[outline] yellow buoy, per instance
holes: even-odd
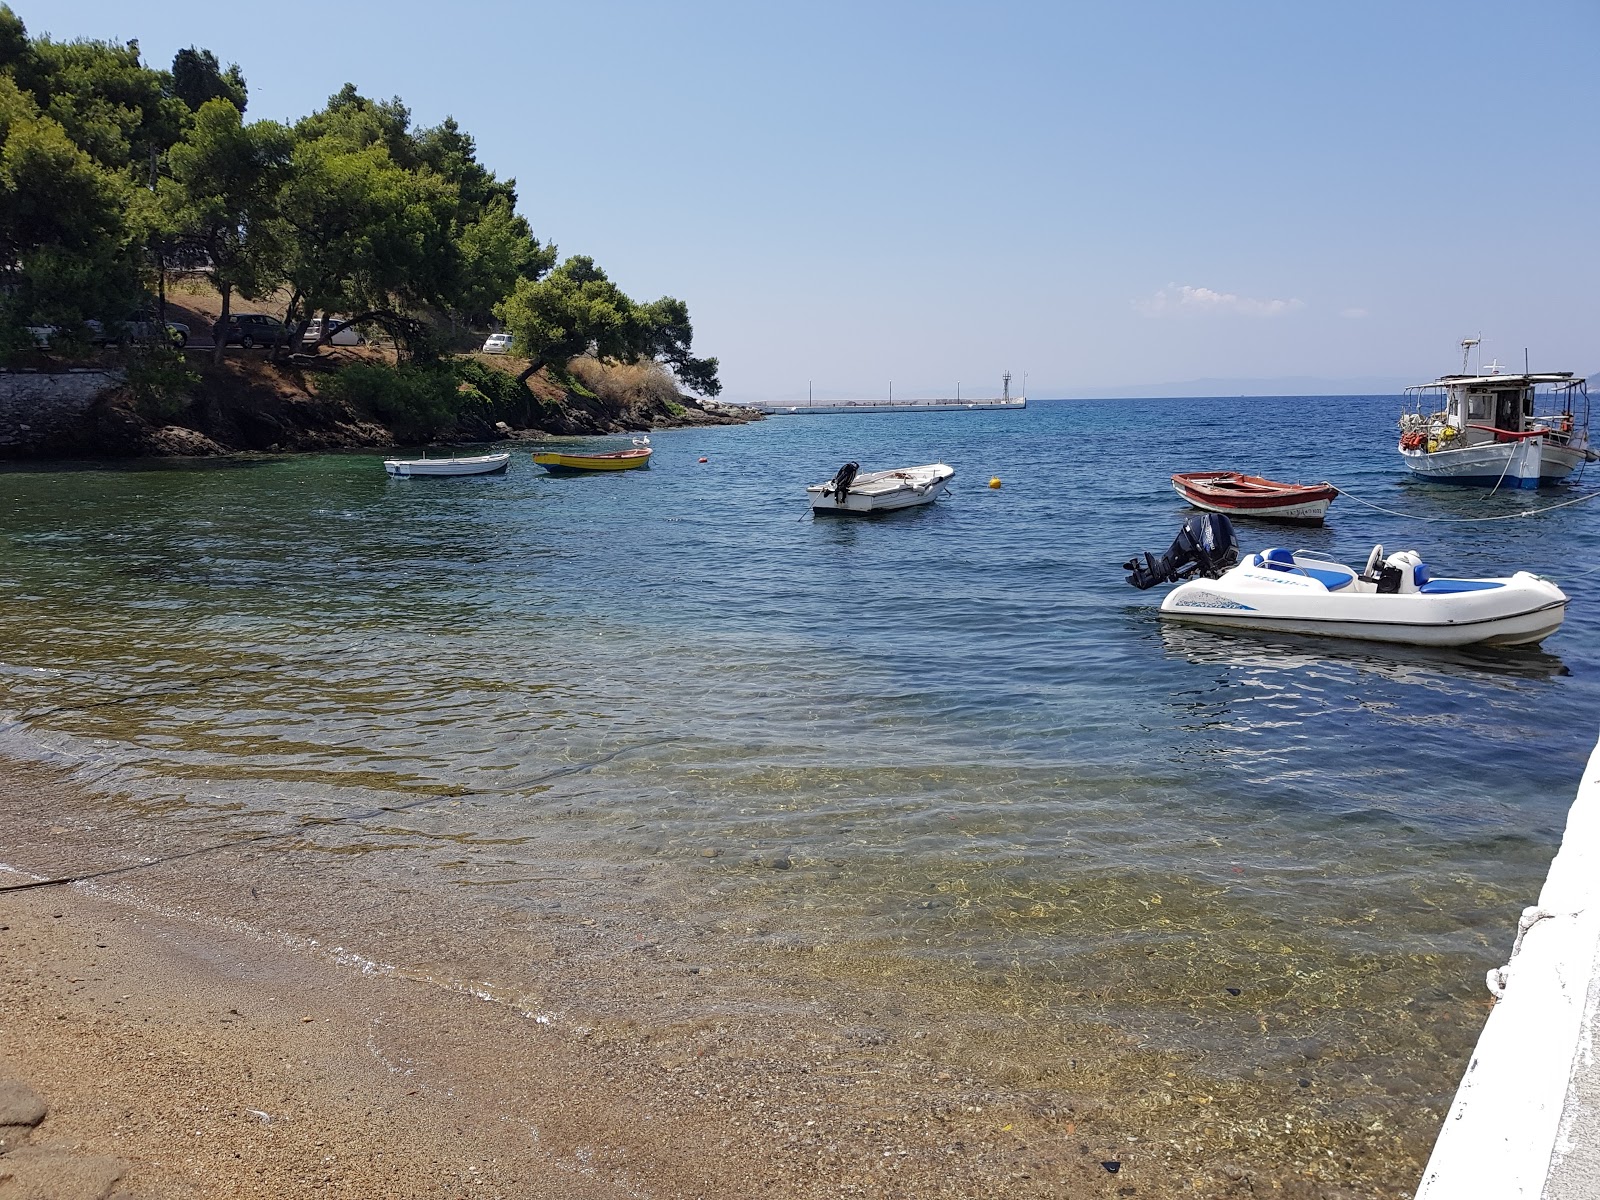
[[[1001,479],[997,476],[991,478],[988,484],[989,488],[994,489],[999,489],[1002,485]]]

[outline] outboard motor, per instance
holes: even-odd
[[[1129,584],[1143,590],[1165,582],[1175,583],[1194,575],[1216,578],[1238,562],[1239,547],[1231,522],[1221,514],[1205,512],[1196,514],[1187,519],[1167,553],[1158,558],[1145,551],[1142,564],[1136,557],[1123,564]]]
[[[826,496],[831,495],[838,502],[842,503],[853,482],[855,477],[859,470],[859,463],[852,461],[844,464],[835,475],[822,489],[822,494]]]

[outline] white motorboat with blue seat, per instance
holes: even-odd
[[[1455,646],[1474,644],[1516,645],[1537,643],[1561,627],[1568,598],[1555,584],[1526,571],[1496,578],[1435,578],[1417,552],[1408,550],[1386,555],[1381,545],[1373,548],[1363,572],[1303,550],[1267,549],[1239,563],[1232,529],[1190,529],[1191,524],[1226,519],[1207,514],[1190,519],[1167,555],[1128,562],[1129,582],[1144,589],[1169,580],[1180,584],[1162,600],[1162,617],[1215,626],[1344,637],[1416,645]]]

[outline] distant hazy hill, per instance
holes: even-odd
[[[1217,397],[1222,396],[1394,395],[1420,380],[1391,377],[1332,379],[1309,377],[1283,377],[1271,379],[1217,379],[1211,378],[1114,388],[1094,389],[1073,388],[1048,391],[1036,386],[1030,389],[1038,397],[1055,396],[1070,398]]]

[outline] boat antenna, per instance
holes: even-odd
[[[1469,338],[1464,338],[1460,344],[1463,353],[1462,372],[1463,376],[1468,373],[1468,361],[1471,348],[1479,345],[1481,341],[1481,334],[1479,337]]]

